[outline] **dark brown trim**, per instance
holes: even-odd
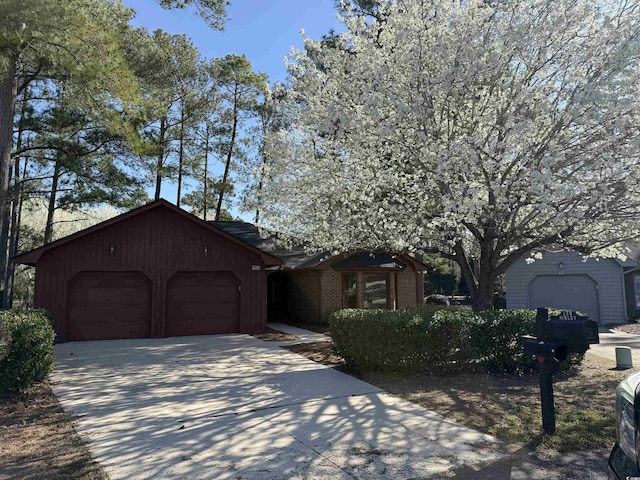
[[[353,250],[352,252],[344,253],[329,257],[321,262],[307,269],[316,269],[320,270],[325,269],[332,268],[337,271],[343,271],[343,269],[333,267],[333,264],[343,259],[347,256],[358,252]],[[400,253],[394,253],[398,258],[409,266],[410,265],[417,271],[427,271],[427,266],[409,255]],[[391,268],[377,267],[369,270],[378,271],[401,271],[406,270],[401,268]],[[346,271],[366,271],[370,269],[362,268],[354,269],[350,268],[345,268]]]
[[[281,260],[261,250],[214,226],[187,212],[163,199],[160,199],[122,214],[76,233],[37,248],[27,252],[22,253],[13,257],[16,263],[35,266],[43,253],[103,229],[121,221],[161,206],[169,209],[190,220],[195,222],[228,240],[261,256],[262,259],[266,266],[277,266],[283,263]]]

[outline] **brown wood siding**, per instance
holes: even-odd
[[[195,271],[230,271],[238,278],[241,288],[239,310],[241,332],[263,331],[266,327],[266,276],[264,263],[260,255],[163,206],[159,206],[110,225],[105,228],[43,253],[37,264],[35,295],[34,303],[38,307],[47,309],[54,315],[59,341],[66,341],[66,303],[68,283],[74,276],[83,271],[140,271],[152,281],[151,328],[151,337],[165,337],[165,303],[167,282],[176,272]]]

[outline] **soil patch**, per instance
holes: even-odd
[[[623,332],[638,335],[640,335],[640,324],[635,324],[631,323],[629,324],[616,325],[612,327],[612,328]]]
[[[66,480],[70,479],[95,480],[107,480],[107,476],[99,464],[92,459],[87,445],[80,437],[74,429],[71,418],[63,412],[47,381],[31,386],[22,393],[0,395],[0,479],[29,479]]]
[[[281,332],[271,328],[267,327],[266,331],[262,333],[252,334],[251,335],[256,338],[264,341],[271,342],[275,342],[294,341],[299,340],[299,337]]]

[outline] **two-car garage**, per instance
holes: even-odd
[[[230,235],[163,200],[159,200],[75,234],[16,257],[17,262],[36,266],[35,306],[46,309],[53,314],[58,341],[70,341],[158,337],[263,331],[266,327],[266,268],[281,264],[280,260]]]
[[[151,336],[152,281],[140,272],[81,272],[68,283],[67,341],[129,338],[146,338]],[[166,294],[165,336],[174,336],[231,333],[240,331],[239,304],[240,288],[238,279],[230,272],[178,272],[167,283]]]

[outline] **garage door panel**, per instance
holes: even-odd
[[[202,318],[182,318],[179,328],[177,328],[169,336],[209,335],[231,333],[237,331],[237,322],[235,318],[223,318],[217,317],[207,324],[203,324]]]
[[[148,288],[126,288],[110,288],[106,289],[94,288],[77,288],[71,291],[69,298],[74,304],[81,305],[103,305],[107,306],[116,303],[123,305],[135,305],[140,304],[141,300],[145,300],[148,295]]]
[[[529,308],[547,307],[579,311],[586,314],[594,320],[599,321],[599,309],[597,285],[593,279],[586,275],[544,275],[534,278],[529,287]]]
[[[97,323],[92,325],[90,330],[85,328],[79,329],[75,329],[72,340],[76,341],[97,340],[111,340],[127,338],[145,338],[149,336],[149,331],[148,327],[138,323],[124,322],[111,322],[107,324],[103,323]]]
[[[167,283],[166,335],[171,336],[232,333],[239,331],[239,282],[235,276],[229,272],[179,272]]]
[[[140,272],[81,272],[68,284],[67,325],[68,340],[99,340],[129,338],[142,338],[150,336],[151,311],[151,282]]]
[[[99,306],[91,305],[80,305],[69,308],[70,316],[69,324],[80,323],[95,324],[107,322],[110,325],[118,322],[127,323],[140,323],[146,321],[149,313],[149,308],[145,305],[103,305]]]

